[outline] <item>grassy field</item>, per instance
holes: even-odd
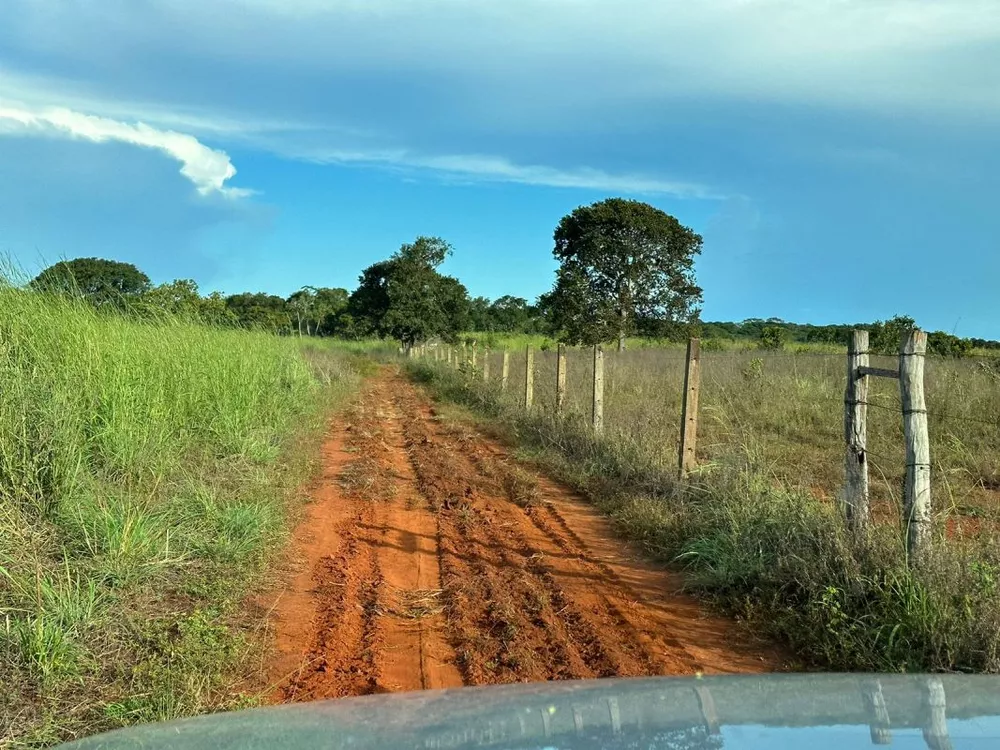
[[[843,533],[836,502],[843,475],[843,398],[846,364],[844,355],[709,351],[703,354],[699,446],[700,470],[685,489],[675,483],[684,357],[680,350],[651,348],[606,354],[605,437],[595,441],[588,431],[592,362],[590,352],[569,350],[567,415],[554,419],[555,351],[536,352],[535,407],[531,416],[523,414],[524,353],[512,351],[508,392],[438,367],[415,363],[416,372],[444,398],[463,403],[581,488],[614,517],[623,531],[659,558],[683,563],[692,571],[692,586],[762,630],[790,642],[806,663],[836,669],[954,669],[991,672],[1000,669],[1000,603],[997,598],[1000,552],[995,536],[1000,506],[1000,369],[986,360],[928,360],[927,374],[937,538],[930,566],[916,574],[908,572],[900,540],[900,504],[904,462],[898,383],[875,380],[870,397],[869,448],[877,530],[870,541],[860,545]],[[489,362],[494,379],[500,370],[498,353]],[[892,358],[872,364],[891,368]]]
[[[282,545],[297,490],[310,468],[325,413],[354,390],[359,377],[351,352],[260,333],[218,330],[180,321],[139,322],[96,312],[86,304],[0,287],[0,575],[0,746],[38,746],[131,723],[167,719],[253,701],[236,688],[259,649],[256,618],[244,600]]]

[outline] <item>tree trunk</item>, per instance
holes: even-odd
[[[618,336],[618,351],[623,353],[626,349],[626,331],[627,311],[622,307],[619,312],[620,322]]]

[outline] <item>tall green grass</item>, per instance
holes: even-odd
[[[912,572],[907,565],[897,511],[877,514],[878,524],[870,539],[854,540],[845,531],[834,495],[841,464],[842,370],[820,358],[703,358],[702,469],[683,487],[676,482],[677,440],[683,361],[648,351],[607,356],[604,437],[593,437],[587,422],[590,368],[582,352],[571,358],[568,414],[553,416],[551,388],[556,379],[550,356],[537,359],[535,405],[530,415],[523,412],[523,358],[512,358],[508,392],[479,378],[427,362],[409,362],[412,372],[442,399],[469,407],[489,426],[587,493],[615,521],[620,531],[656,558],[687,567],[691,587],[767,635],[790,644],[804,665],[839,670],[918,671],[927,670],[1000,671],[1000,543],[990,525],[973,537],[946,538],[949,517],[955,512],[954,491],[982,490],[982,470],[972,468],[995,454],[1000,435],[987,424],[954,418],[987,417],[998,396],[990,374],[975,366],[939,361],[929,363],[929,403],[938,432],[937,497],[936,536],[924,568]],[[868,443],[892,455],[902,436],[886,411]],[[873,481],[890,499],[898,490],[898,473],[884,478],[873,471]],[[960,439],[969,455],[946,446]],[[892,394],[875,389],[871,397],[887,399]]]
[[[230,705],[239,699],[228,686],[252,649],[243,598],[280,546],[287,527],[289,499],[308,468],[313,451],[298,441],[320,427],[323,409],[352,390],[359,375],[349,356],[324,345],[305,352],[300,342],[263,333],[222,330],[170,318],[144,322],[101,311],[74,299],[2,286],[0,294],[0,680],[0,745],[40,745],[132,722],[164,719]]]

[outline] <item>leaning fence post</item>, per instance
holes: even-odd
[[[490,363],[489,359],[490,351],[488,347],[484,347],[482,365],[482,374],[484,383],[489,381]]]
[[[710,735],[717,736],[721,734],[720,723],[714,698],[706,685],[698,685],[694,690],[698,698],[701,715],[706,729]]]
[[[557,416],[563,413],[566,394],[566,368],[567,362],[565,344],[558,344],[557,349],[556,390],[556,398],[555,409]]]
[[[901,346],[899,371],[901,397],[906,447],[906,473],[904,493],[904,519],[906,523],[908,560],[912,566],[918,561],[930,541],[931,518],[930,454],[927,416],[924,389],[924,369],[927,335],[923,330],[915,329],[904,338]]]
[[[506,391],[509,378],[509,370],[510,358],[509,351],[505,348],[502,353],[501,374],[501,390]]]
[[[595,434],[599,435],[603,433],[604,421],[603,410],[604,388],[604,353],[601,345],[595,345],[593,351],[593,387],[592,410],[592,427]]]
[[[696,468],[696,453],[698,410],[700,383],[700,339],[692,338],[688,341],[684,385],[684,392],[681,419],[681,430],[678,463],[679,477],[682,479]]]
[[[862,368],[869,368],[869,332],[865,330],[853,330],[849,341],[847,367],[847,381],[844,404],[844,422],[846,449],[845,460],[844,512],[848,526],[853,531],[862,533],[870,524],[869,478],[866,450],[868,378]]]
[[[525,398],[524,403],[525,407],[525,411],[530,411],[533,399],[533,377],[534,373],[533,360],[533,351],[530,345],[526,345],[526,352],[525,377]]]

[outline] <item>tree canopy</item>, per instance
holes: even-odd
[[[80,294],[96,305],[115,304],[146,293],[151,287],[150,278],[133,264],[97,258],[81,258],[67,261],[61,261],[45,269],[29,283],[31,287],[38,290]]]
[[[440,238],[418,237],[413,244],[405,244],[389,259],[372,265],[362,272],[358,289],[350,297],[347,311],[354,325],[361,331],[384,337],[392,337],[409,346],[436,336],[452,340],[469,325],[469,302],[466,288],[457,279],[440,274],[437,269],[452,251],[450,245]]]
[[[287,304],[299,335],[334,335],[340,332],[342,324],[341,315],[346,311],[349,295],[346,289],[305,286],[288,297]]]
[[[225,306],[238,325],[249,328],[261,328],[280,333],[289,333],[292,327],[292,319],[284,299],[279,296],[262,293],[252,293],[248,292],[229,296],[225,298]]]
[[[688,322],[697,318],[703,291],[694,282],[694,257],[701,252],[702,238],[670,215],[648,204],[637,201],[614,198],[576,209],[561,220],[554,234],[554,257],[560,262],[555,285],[546,302],[562,338],[571,343],[596,343],[617,339],[622,350],[627,336],[636,332],[640,320],[655,321]]]

